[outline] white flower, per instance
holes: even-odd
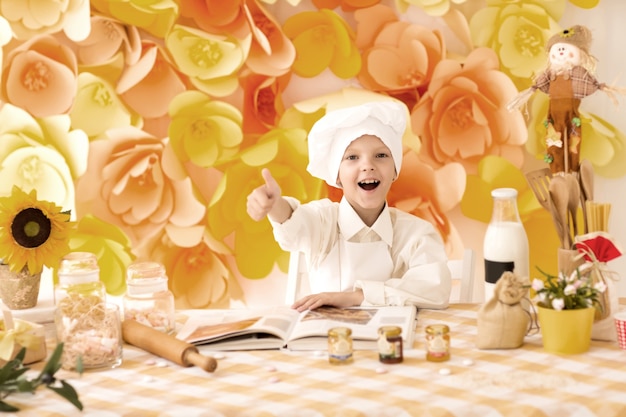
[[[606,291],[607,287],[607,286],[603,281],[599,281],[594,284],[594,287],[598,292],[603,293]]]
[[[565,287],[564,292],[565,295],[572,295],[576,294],[577,288],[580,285],[576,285],[576,283],[572,284],[569,284]]]
[[[556,298],[552,300],[552,303],[551,303],[554,310],[563,310],[565,304],[564,303],[564,299],[560,298]]]
[[[533,290],[538,291],[542,290],[544,287],[544,281],[540,279],[536,278],[534,278],[531,285]]]

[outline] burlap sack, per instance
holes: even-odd
[[[521,347],[529,328],[530,316],[521,303],[528,293],[528,288],[526,280],[518,277],[512,272],[505,272],[496,283],[493,297],[480,307],[478,312],[477,321],[477,335],[476,344],[479,349],[508,349]]]

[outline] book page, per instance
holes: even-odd
[[[352,336],[355,346],[375,346],[375,343],[365,344],[359,344],[358,341],[371,341],[375,342],[378,338],[378,329],[382,326],[393,325],[401,327],[404,341],[407,346],[412,346],[413,342],[416,312],[416,308],[412,306],[388,306],[384,307],[365,307],[342,309],[331,307],[323,307],[302,313],[292,332],[287,346],[292,349],[302,348],[321,349],[329,329],[336,327],[349,327],[352,331]],[[308,344],[305,339],[310,339]]]
[[[202,311],[196,310],[192,316],[188,319],[177,334],[177,338],[193,344],[208,344],[220,341],[222,345],[232,338],[233,344],[242,344],[246,335],[257,337],[270,336],[284,341],[288,339],[288,335],[299,315],[297,311],[282,306],[265,309],[237,310],[210,310]]]

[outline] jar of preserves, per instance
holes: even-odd
[[[94,305],[105,301],[106,291],[104,284],[100,279],[100,271],[97,260],[96,255],[89,252],[72,252],[61,258],[58,273],[58,283],[55,287],[54,292],[54,300],[57,307],[62,303],[78,303],[85,302],[89,305]]]
[[[127,289],[123,298],[124,318],[134,320],[165,333],[172,333],[175,329],[175,309],[174,296],[168,288],[168,279],[164,266],[158,262],[145,261],[134,263],[128,266],[126,281]]]
[[[350,328],[344,327],[338,327],[328,330],[328,353],[329,363],[334,364],[348,364],[353,362],[353,351],[352,332]]]
[[[450,343],[449,326],[442,324],[434,324],[426,327],[426,360],[434,362],[442,362],[450,359]]]
[[[379,359],[381,363],[390,364],[399,363],[403,361],[403,344],[401,332],[402,332],[401,328],[397,326],[381,326],[378,331],[378,343]]]

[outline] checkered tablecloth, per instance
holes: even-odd
[[[225,416],[267,417],[272,416],[377,416],[445,416],[582,417],[586,416],[615,417],[626,416],[626,350],[620,350],[615,342],[593,341],[590,351],[582,355],[560,356],[543,352],[540,335],[527,336],[523,348],[508,350],[480,350],[475,347],[477,305],[455,305],[444,311],[421,310],[418,316],[414,349],[405,349],[403,364],[384,365],[379,362],[377,352],[356,351],[353,365],[329,365],[324,352],[255,351],[223,353],[216,372],[211,374],[194,367],[185,368],[163,360],[131,346],[125,346],[123,366],[110,370],[86,372],[80,377],[65,371],[58,373],[77,389],[85,410],[81,413],[54,393],[41,388],[36,395],[13,395],[6,400],[22,409],[18,416],[206,416],[210,417]],[[452,359],[443,363],[426,362],[424,352],[424,327],[433,323],[444,323],[450,326]],[[218,354],[202,346],[203,354]]]

